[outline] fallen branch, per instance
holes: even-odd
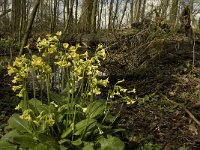
[[[168,101],[178,106],[179,106],[184,109],[187,114],[189,115],[192,120],[196,122],[196,124],[200,126],[200,121],[197,119],[196,118],[185,106],[179,103],[173,101],[169,99],[168,98],[167,96],[163,95],[164,98]]]

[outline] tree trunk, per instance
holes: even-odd
[[[139,22],[140,18],[140,14],[141,4],[141,0],[136,0],[135,5],[135,9],[134,18],[134,22]]]
[[[126,0],[123,10],[122,15],[120,22],[120,28],[121,28],[123,20],[127,7],[128,1],[130,0]]]
[[[71,0],[70,3],[70,10],[68,18],[67,23],[63,31],[63,33],[66,33],[68,30],[68,32],[72,32],[73,30],[72,26],[73,28],[73,22],[74,18],[73,14],[74,0]]]
[[[95,0],[83,0],[82,6],[81,13],[78,25],[79,32],[88,33],[90,33],[91,29],[91,20],[93,5],[93,1]]]
[[[32,27],[34,20],[34,19],[36,15],[36,13],[40,3],[40,0],[36,0],[35,3],[34,7],[31,14],[30,20],[29,20],[25,35],[24,36],[21,46],[19,54],[19,57],[23,52],[24,46],[27,44],[28,38],[31,32]]]
[[[146,0],[143,0],[143,3],[141,15],[141,20],[144,20],[146,7]]]
[[[101,0],[101,5],[98,16],[98,22],[97,29],[100,30],[102,17],[103,5],[103,0]]]
[[[109,31],[112,27],[113,15],[113,13],[112,15],[113,9],[113,4],[114,0],[112,0],[110,1],[109,12],[109,18],[108,22],[109,20],[108,25],[108,26]]]
[[[91,32],[94,33],[96,32],[96,21],[97,7],[97,0],[94,0],[93,3],[92,15],[91,20]]]
[[[75,13],[75,21],[76,33],[78,30],[77,31],[78,20],[78,2],[79,4],[78,0],[76,0]]]
[[[161,3],[162,8],[161,9],[161,18],[166,18],[167,16],[167,10],[169,6],[169,0],[163,0]]]
[[[117,0],[116,3],[115,12],[113,20],[113,28],[115,28],[115,22],[116,24],[117,17],[119,6],[119,0]]]
[[[134,0],[131,0],[130,7],[130,18],[131,16],[130,20],[130,24],[132,24],[134,21],[134,16],[133,12],[134,4]]]
[[[18,35],[19,37],[18,33],[20,26],[20,19],[19,19],[21,16],[21,11],[20,13],[21,7],[21,0],[15,1],[17,0],[13,0],[12,3],[12,19],[11,17],[12,25],[12,29],[13,35],[15,40],[17,40]]]
[[[178,0],[173,0],[172,3],[172,5],[170,13],[170,18],[172,25],[172,27],[175,27],[176,25],[177,16],[178,8]]]

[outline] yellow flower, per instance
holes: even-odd
[[[50,48],[48,48],[48,53],[52,54],[53,53],[57,51],[57,47],[53,44],[52,45],[51,43]]]
[[[76,52],[76,47],[75,46],[71,46],[69,50],[69,52]]]
[[[69,44],[67,43],[63,43],[63,47],[67,49],[69,46]]]
[[[49,37],[52,35],[50,34],[45,35],[48,37]]]
[[[103,49],[99,51],[98,50],[97,54],[102,57],[103,61],[106,57],[105,49]]]
[[[83,112],[86,112],[87,110],[87,106],[86,108],[82,108]]]
[[[133,104],[137,101],[131,100],[133,99],[129,99],[126,101],[127,105]]]
[[[22,88],[22,85],[17,85],[19,86],[13,86],[12,89],[14,92]]]
[[[100,135],[104,133],[98,126],[99,133]]]
[[[25,89],[23,89],[25,88],[21,89],[19,93],[16,95],[19,97],[23,97],[24,95],[24,93]]]
[[[101,94],[101,92],[99,88],[95,88],[93,91],[93,93],[97,95]]]
[[[120,92],[124,92],[123,93],[127,92],[127,89],[123,88],[120,88]]]
[[[29,49],[30,45],[29,43],[28,45],[23,48]]]
[[[50,104],[51,104],[55,107],[59,107],[58,106],[53,100]]]
[[[12,80],[12,83],[15,83],[23,81],[22,78],[21,79],[19,75],[17,75],[13,77],[15,78]]]
[[[115,84],[119,84],[124,82],[125,80],[124,79],[119,81]]]
[[[100,49],[104,48],[103,47],[103,45],[102,44],[98,44],[97,50]]]
[[[35,126],[39,126],[40,124],[41,123],[37,120],[32,121],[37,125]]]
[[[97,85],[98,82],[96,78],[93,78],[92,81],[92,85]]]
[[[120,92],[118,91],[114,94],[116,95],[120,95]]]
[[[29,120],[27,121],[32,121],[32,119],[30,115],[30,113],[33,111],[30,109],[26,109],[20,117],[22,119]]]
[[[22,108],[20,104],[18,104],[15,108],[15,110],[20,110]]]
[[[40,42],[41,40],[40,36],[37,40],[37,42]]]
[[[108,78],[104,80],[100,80],[99,83],[100,84],[104,86],[105,88],[107,86],[109,82]]]
[[[55,121],[53,118],[52,114],[49,114],[47,117],[46,122],[50,127],[54,125]]]
[[[59,30],[56,34],[57,36],[61,36],[62,34],[61,30],[60,32]]]
[[[9,65],[8,68],[8,74],[11,75],[16,72],[17,72],[17,69]]]
[[[78,76],[78,81],[82,80],[83,78],[84,77]]]
[[[54,36],[52,37],[48,37],[48,41],[53,42],[58,42],[59,41],[57,37],[58,36]]]

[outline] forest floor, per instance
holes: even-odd
[[[195,44],[189,40],[177,41],[166,41],[163,48],[158,50],[159,54],[147,59],[140,65],[138,65],[137,69],[128,75],[119,75],[125,78],[124,86],[128,88],[136,88],[136,96],[134,96],[135,102],[134,104],[125,106],[122,111],[118,120],[117,126],[127,130],[121,135],[127,143],[127,149],[140,149],[155,150],[153,149],[176,150],[178,149],[183,150],[187,149],[192,150],[196,150],[200,149],[200,74],[200,45],[197,41]],[[195,58],[194,63],[195,67],[192,66],[193,62],[193,49],[195,50],[194,54]],[[126,72],[122,70],[119,72]]]
[[[117,121],[116,126],[127,130],[121,134],[121,138],[126,142],[126,149],[129,150],[137,149],[146,150],[155,150],[159,149],[170,150],[176,149],[183,150],[196,150],[200,148],[200,122],[199,124],[200,116],[200,44],[196,42],[195,49],[195,59],[194,61],[195,67],[192,66],[193,62],[193,49],[194,43],[189,40],[177,41],[171,41],[171,40],[162,45],[162,50],[158,49],[159,53],[152,55],[139,64],[135,68],[132,72],[126,73],[127,68],[123,66],[119,68],[115,67],[114,69],[109,63],[105,65],[108,71],[111,69],[112,73],[119,72],[125,72],[125,74],[119,76],[114,74],[110,75],[110,79],[115,81],[120,78],[125,78],[124,86],[130,89],[135,88],[137,93],[132,97],[135,101],[135,103],[131,105],[125,105],[122,110],[120,115]],[[5,69],[1,69],[0,78],[0,109],[1,113],[0,118],[0,138],[3,132],[3,128],[7,125],[7,121],[10,115],[14,112],[14,108],[18,102],[18,99],[12,94],[10,81]],[[127,58],[126,63],[130,65],[132,60]],[[119,51],[118,54],[123,55],[124,51]],[[155,54],[155,49],[153,53]]]

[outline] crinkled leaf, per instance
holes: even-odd
[[[62,112],[63,111],[68,113],[66,114],[74,114],[74,110],[72,109],[74,105],[75,107],[75,103],[69,103],[65,104],[60,107],[59,106],[58,112]],[[66,110],[67,110],[67,111],[66,112]]]
[[[33,98],[29,100],[28,103],[31,104],[36,107],[43,104],[42,103],[40,100],[39,100],[35,98]]]
[[[88,142],[84,142],[84,145],[83,150],[94,150],[94,143]]]
[[[26,148],[33,148],[39,143],[37,141],[33,139],[33,137],[26,135],[18,135],[20,136],[16,136],[9,138],[9,142],[18,144],[19,145]]]
[[[98,140],[101,145],[101,146],[100,150],[124,150],[125,146],[123,142],[118,138],[110,135],[107,135],[107,138],[103,137],[103,136],[98,139],[100,140]]]
[[[26,132],[31,133],[31,129],[32,130],[28,124],[28,121],[21,119],[19,114],[13,114],[8,121],[9,125],[14,129],[18,130],[20,132]]]
[[[0,143],[0,150],[16,150],[17,148],[17,146],[8,142],[5,140],[1,140]]]
[[[51,100],[56,102],[57,104],[61,105],[65,103],[64,99],[63,101],[63,96],[61,96],[61,95],[54,92],[50,92],[50,96]]]
[[[12,130],[6,134],[0,139],[3,140],[7,140],[12,137],[21,135],[19,133],[19,131],[18,133],[16,129],[15,129],[13,130]]]
[[[98,116],[103,114],[106,108],[105,102],[103,101],[96,101],[92,103],[88,106],[86,113],[90,118],[94,118]]]
[[[41,112],[48,113],[49,112],[49,108],[48,105],[44,104],[40,105],[39,106],[38,104],[37,109],[39,113]]]
[[[58,146],[60,147],[60,150],[68,150],[68,148],[67,148],[62,145]]]
[[[48,146],[49,149],[51,149],[51,148],[55,150],[60,150],[59,145],[56,141],[56,139],[55,138],[44,133],[40,133],[42,134],[38,134],[38,138],[40,142]]]
[[[87,131],[91,129],[96,125],[97,121],[94,119],[89,118],[84,120],[83,120],[79,122],[75,125],[76,133],[75,131],[74,135],[78,135],[82,134],[83,131]]]
[[[116,116],[114,116],[109,113],[108,113],[105,118],[104,122],[111,123],[115,121],[116,120]]]
[[[41,101],[40,101],[35,98],[34,98],[30,100],[29,99],[28,104],[30,106],[28,106],[34,113],[38,113],[38,111],[39,113],[38,108],[43,105]]]
[[[41,143],[37,145],[33,150],[49,150],[48,146]]]

